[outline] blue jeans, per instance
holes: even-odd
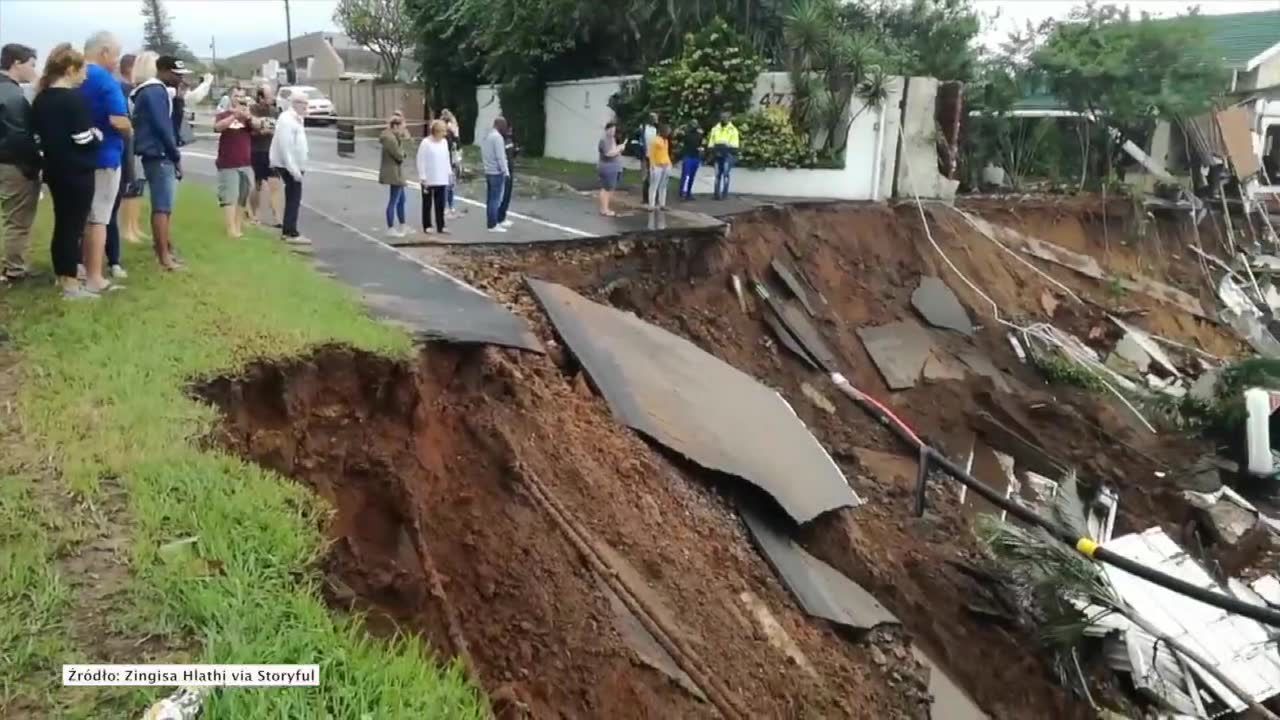
[[[698,156],[684,158],[682,165],[682,172],[679,196],[683,199],[687,199],[691,200],[693,196],[693,190],[696,174],[702,162]]]
[[[389,188],[389,196],[385,214],[388,228],[395,227],[397,217],[400,225],[405,225],[406,203],[406,197],[405,186],[399,186],[391,185]]]
[[[508,184],[506,175],[499,174],[486,174],[486,211],[487,227],[491,229],[495,227],[502,221],[500,215],[505,189]]]
[[[504,184],[503,193],[498,214],[498,222],[506,222],[512,195],[514,180],[514,176],[509,174],[506,177]]]
[[[150,189],[152,214],[172,214],[177,186],[176,168],[172,162],[164,158],[144,158],[142,162],[145,178]]]
[[[734,165],[735,159],[732,154],[726,154],[716,158],[715,199],[722,199],[728,196],[731,172]]]

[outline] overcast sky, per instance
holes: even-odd
[[[58,42],[69,41],[79,46],[90,33],[107,28],[119,34],[129,50],[141,45],[143,21],[140,14],[141,0],[0,0],[0,43],[21,42],[37,48],[42,59]],[[284,0],[165,0],[178,39],[202,57],[210,56],[210,41],[216,41],[217,56],[224,57],[282,40],[285,36]],[[1036,22],[1049,17],[1065,18],[1077,2],[1069,0],[975,0],[975,5],[984,15],[993,16],[981,38],[988,45],[998,44],[1011,28],[1020,28],[1028,20]],[[336,29],[331,17],[336,0],[290,0],[293,34]],[[1201,11],[1210,14],[1280,9],[1280,0],[1201,0]],[[1129,0],[1128,6],[1158,15],[1177,15],[1194,3],[1176,0]]]

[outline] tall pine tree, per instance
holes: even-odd
[[[144,48],[162,54],[176,55],[181,48],[180,43],[173,37],[172,20],[163,4],[162,0],[143,0],[141,13],[144,18]]]

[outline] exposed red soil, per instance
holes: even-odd
[[[199,391],[227,413],[218,440],[227,447],[312,487],[337,508],[331,531],[336,541],[330,561],[336,600],[367,602],[397,626],[423,632],[441,654],[454,653],[463,641],[499,716],[568,717],[635,718],[708,717],[714,709],[640,661],[620,633],[617,616],[598,578],[531,494],[526,478],[535,474],[611,557],[620,573],[752,716],[918,718],[927,714],[922,672],[901,636],[880,631],[855,642],[801,613],[750,544],[720,485],[693,469],[676,465],[617,423],[580,377],[570,378],[552,359],[499,351],[430,346],[415,363],[401,363],[340,348],[325,348],[305,360],[252,366],[242,376],[211,381]],[[740,597],[745,591],[759,597],[813,667],[812,675],[773,646]],[[432,593],[431,573],[442,577],[443,598]]]
[[[1121,492],[1120,533],[1160,523],[1175,531],[1187,516],[1172,477],[1158,478],[1155,471],[1175,471],[1207,448],[1172,434],[1152,435],[1106,398],[1045,385],[1036,372],[1016,359],[988,304],[958,278],[926,240],[916,206],[844,205],[800,210],[765,210],[734,218],[726,238],[700,234],[640,242],[625,240],[607,248],[527,249],[460,258],[456,270],[531,317],[545,338],[553,335],[521,284],[523,274],[559,282],[669,329],[781,391],[840,464],[869,505],[819,518],[805,529],[809,548],[868,588],[899,616],[917,639],[987,711],[997,717],[1092,717],[1092,709],[1063,692],[1028,631],[977,618],[970,608],[987,590],[962,568],[982,560],[952,485],[935,484],[929,513],[918,519],[911,513],[915,463],[883,428],[838,395],[825,379],[776,346],[751,297],[745,314],[731,289],[730,275],[766,278],[771,258],[796,252],[802,271],[830,303],[818,313],[820,326],[853,384],[891,403],[898,414],[954,457],[963,458],[974,440],[974,416],[985,411],[1078,470],[1084,484],[1110,483]],[[1105,284],[1035,260],[1038,266],[1093,303],[1074,306],[1050,283],[973,230],[951,210],[935,206],[928,211],[934,237],[952,262],[999,306],[1002,318],[1051,322],[1084,338],[1093,327],[1107,327],[1106,310],[1123,312],[1137,325],[1216,354],[1235,355],[1241,345],[1228,331],[1136,293],[1114,298]],[[1009,377],[1009,394],[981,377],[923,385],[890,395],[854,330],[915,316],[909,299],[922,274],[942,277],[982,326],[971,343]],[[1027,205],[1015,216],[989,218],[1078,251],[1098,255],[1095,218],[1081,208]],[[1139,272],[1198,292],[1195,264],[1183,253],[1166,252],[1162,265],[1144,260],[1146,250],[1118,243],[1102,261],[1111,273]],[[838,407],[834,416],[816,407],[800,389],[803,382],[820,391]],[[1060,304],[1051,319],[1040,298],[1052,292]],[[943,341],[950,350],[971,345],[956,335]],[[1167,229],[1166,249],[1186,240]]]

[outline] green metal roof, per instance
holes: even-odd
[[[1232,69],[1245,69],[1249,61],[1280,43],[1280,10],[1270,10],[1244,13],[1196,16],[1206,29],[1210,46],[1221,52],[1225,64]],[[1186,16],[1166,20],[1176,22],[1189,20]]]

